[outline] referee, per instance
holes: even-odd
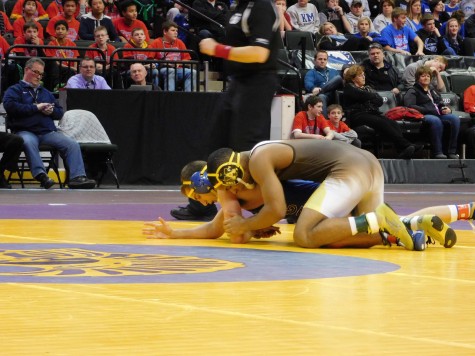
[[[243,151],[250,150],[256,143],[270,139],[271,115],[271,106],[273,97],[278,87],[278,81],[276,73],[277,55],[280,38],[279,26],[280,22],[278,12],[272,0],[239,0],[226,25],[226,34],[223,45],[210,38],[205,39],[200,42],[200,51],[207,55],[225,59],[225,72],[228,76],[230,81],[228,89],[224,95],[224,101],[220,108],[211,143],[219,145],[211,149],[221,147],[229,147],[236,151]]]

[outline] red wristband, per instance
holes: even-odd
[[[220,44],[218,44],[215,48],[215,57],[224,58],[224,59],[228,59],[232,46],[228,46]]]

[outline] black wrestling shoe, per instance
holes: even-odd
[[[70,189],[91,189],[95,188],[96,184],[96,180],[89,179],[85,176],[79,176],[74,178],[69,181],[68,185]]]
[[[0,189],[12,189],[12,187],[6,180],[3,173],[1,173],[0,176]]]
[[[214,211],[204,215],[197,215],[192,213],[188,208],[189,207],[179,207],[171,210],[170,213],[171,216],[178,220],[202,221],[212,221],[217,213],[217,210]]]
[[[49,176],[44,173],[39,173],[35,178],[36,180],[40,182],[40,187],[47,189],[51,188],[55,183]]]

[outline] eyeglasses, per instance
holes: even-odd
[[[33,73],[40,77],[43,77],[44,76],[44,72],[40,72],[40,71],[29,68]]]

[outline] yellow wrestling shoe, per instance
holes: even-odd
[[[457,240],[456,232],[448,225],[441,220],[441,218],[435,215],[423,215],[421,216],[414,217],[411,219],[407,218],[403,219],[405,226],[410,229],[417,230],[424,230],[428,238],[432,238],[432,239],[437,241],[446,248],[450,248],[454,246]]]
[[[375,208],[375,213],[378,220],[379,226],[381,230],[390,234],[394,236],[399,240],[398,245],[402,246],[408,250],[414,250],[414,242],[408,230],[404,224],[399,217],[389,205],[384,203]]]

